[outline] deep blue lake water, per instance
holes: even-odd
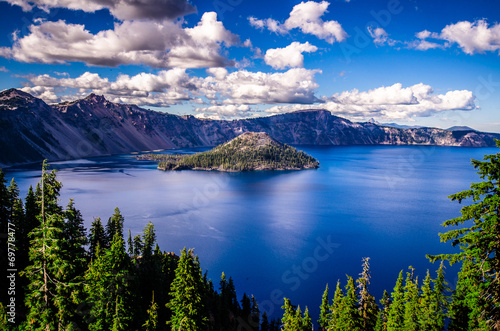
[[[399,272],[411,265],[422,279],[429,268],[432,275],[438,266],[428,263],[424,254],[452,252],[451,246],[440,242],[438,233],[445,231],[439,224],[459,215],[460,205],[447,199],[448,195],[464,190],[479,179],[470,163],[471,158],[482,159],[483,155],[497,153],[497,148],[468,148],[417,146],[354,146],[350,147],[298,147],[320,160],[320,168],[316,170],[273,172],[226,173],[197,171],[165,172],[157,170],[154,162],[136,160],[132,154],[53,163],[51,167],[59,169],[58,177],[63,183],[61,204],[66,205],[69,198],[74,198],[85,219],[88,229],[94,217],[101,217],[105,222],[112,214],[115,207],[119,207],[125,218],[125,232],[130,228],[133,236],[140,233],[149,220],[154,223],[161,250],[179,252],[184,247],[195,248],[202,266],[217,285],[222,271],[233,278],[240,298],[244,292],[255,295],[262,310],[275,317],[281,316],[282,296],[290,297],[293,304],[309,307],[314,321],[318,317],[322,294],[328,282],[331,298],[338,278],[345,286],[347,273],[355,278],[361,271],[361,258],[370,256],[372,277],[371,291],[379,301],[384,289],[392,290]],[[8,179],[15,177],[24,197],[30,185],[35,185],[41,175],[38,166],[6,169]],[[447,280],[452,287],[456,281],[457,267],[447,268]]]

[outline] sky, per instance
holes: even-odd
[[[203,118],[226,119],[266,116],[306,109],[327,109],[335,115],[359,122],[373,120],[378,122],[446,128],[465,125],[481,131],[500,132],[500,0],[438,0],[345,0],[311,1],[213,0],[0,0],[0,89],[19,88],[51,104],[83,98],[92,93],[103,95],[112,102],[136,104],[143,108],[183,115],[188,114]]]

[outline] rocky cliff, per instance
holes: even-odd
[[[136,106],[111,103],[104,98],[93,94],[84,99],[55,105],[49,105],[37,98],[16,89],[10,89],[0,93],[0,166],[39,161],[44,159],[57,160],[160,149],[215,146],[234,138],[244,132],[265,132],[275,139],[287,144],[306,145],[396,144],[419,144],[457,146],[494,146],[494,139],[500,139],[500,134],[483,133],[475,131],[451,131],[433,128],[400,129],[382,126],[372,123],[354,123],[336,116],[325,110],[302,111],[267,117],[229,121],[203,120],[190,116],[180,116],[147,110]]]

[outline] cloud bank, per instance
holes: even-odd
[[[61,20],[54,22],[46,22],[29,27],[29,34],[15,41],[13,46],[0,48],[0,56],[13,59],[20,62],[36,63],[56,63],[81,62],[93,66],[145,65],[157,68],[197,68],[227,66],[233,66],[233,62],[220,55],[222,45],[229,47],[235,45],[239,42],[239,37],[225,29],[222,22],[218,21],[216,13],[208,12],[203,14],[199,23],[194,28],[182,28],[179,22],[165,21],[160,22],[150,21],[127,21],[116,23],[113,30],[104,30],[94,34],[90,33],[83,25],[67,23]]]

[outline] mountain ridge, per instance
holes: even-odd
[[[500,139],[500,134],[462,131],[450,131],[434,128],[401,129],[381,126],[373,123],[356,123],[334,115],[326,110],[307,110],[264,117],[230,120],[202,120],[190,115],[181,116],[144,109],[135,105],[113,103],[100,96],[92,94],[83,99],[51,105],[20,90],[10,89],[0,93],[0,167],[44,160],[61,160],[163,149],[170,149],[200,147],[213,147],[228,141],[245,132],[265,132],[278,141],[291,145],[416,145],[420,144],[429,145],[480,147],[494,146],[494,139]]]

